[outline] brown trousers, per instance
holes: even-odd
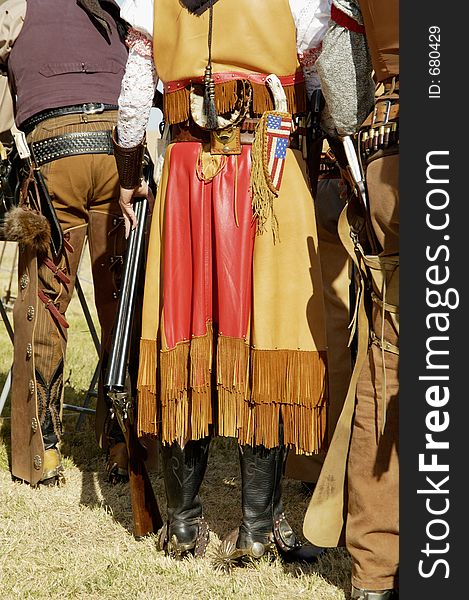
[[[362,275],[358,295],[359,301],[354,326],[358,327],[357,355],[348,393],[310,503],[305,516],[303,531],[307,539],[318,546],[333,547],[345,543],[352,557],[352,584],[359,589],[380,590],[397,587],[398,567],[398,366],[399,291],[398,218],[399,207],[398,184],[399,155],[380,157],[368,166],[367,175],[371,219],[377,239],[383,250],[379,255],[364,254],[362,243],[354,245],[355,233],[364,231],[363,213],[355,198],[351,200],[339,219],[339,231],[342,242]]]
[[[372,343],[358,381],[351,441],[347,466],[348,500],[346,527],[346,546],[352,556],[352,583],[355,587],[379,590],[398,588],[399,539],[399,524],[398,395],[399,391],[398,368],[399,359],[398,350],[399,327],[398,322],[399,265],[398,261],[399,243],[399,206],[398,185],[399,155],[393,155],[376,160],[367,168],[367,179],[371,216],[374,230],[383,250],[375,263],[381,265],[380,275],[373,279],[370,324]],[[387,276],[382,277],[384,268]]]
[[[61,413],[63,390],[63,372],[68,330],[55,318],[38,297],[38,292],[42,290],[64,318],[72,295],[85,237],[88,235],[91,258],[95,300],[101,331],[103,352],[108,344],[113,323],[116,305],[114,293],[118,287],[119,263],[113,257],[122,256],[125,247],[124,234],[118,202],[119,186],[114,156],[105,154],[84,154],[59,159],[44,165],[41,169],[66,239],[74,250],[65,249],[54,262],[56,266],[65,273],[70,282],[65,284],[30,250],[21,247],[19,263],[19,291],[14,310],[15,348],[12,393],[12,472],[14,476],[34,484],[41,479],[44,448],[59,442],[62,430]],[[95,115],[70,115],[49,119],[39,124],[29,137],[30,142],[70,132],[108,130],[115,125],[117,112],[111,111]],[[101,396],[98,400],[98,421],[102,422],[106,412]]]

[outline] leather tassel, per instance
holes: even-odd
[[[207,119],[206,128],[210,130],[215,130],[218,126],[218,118],[215,103],[215,86],[212,74],[212,51],[213,29],[213,0],[209,0],[209,15],[208,46],[208,62],[205,68],[204,77],[204,92],[203,107],[204,113]]]
[[[206,126],[208,129],[213,130],[218,127],[217,110],[215,104],[215,86],[212,74],[212,68],[210,63],[206,65],[204,77],[204,96],[203,107],[204,113],[207,119]]]

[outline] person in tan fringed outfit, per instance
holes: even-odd
[[[399,6],[397,0],[384,3],[371,0],[334,0],[331,13],[332,21],[317,64],[323,90],[336,133],[342,136],[357,134],[356,144],[361,155],[367,192],[367,209],[353,194],[340,218],[339,231],[344,245],[355,264],[359,276],[357,290],[358,302],[354,324],[358,328],[357,357],[348,394],[316,488],[305,518],[304,533],[311,542],[327,546],[339,545],[344,539],[352,558],[352,600],[395,600],[399,595],[399,430],[398,407],[399,381],[399,152],[398,133],[399,111]],[[344,89],[352,90],[356,81],[364,82],[371,77],[371,65],[377,85],[374,103],[370,107],[363,89],[357,91],[354,105],[360,107],[361,118],[353,120],[343,105]],[[372,61],[351,76],[351,69],[339,69],[339,59],[346,57],[357,67],[357,56],[368,54]]]
[[[313,201],[301,148],[300,131],[292,129],[292,116],[307,113],[307,98],[317,86],[314,64],[328,19],[329,0],[221,1],[181,0],[125,0],[120,15],[131,24],[128,41],[130,51],[121,96],[115,150],[121,183],[121,205],[128,227],[136,225],[131,201],[135,190],[142,194],[139,168],[149,108],[158,76],[164,87],[164,120],[169,129],[169,140],[153,215],[148,254],[138,385],[138,433],[158,435],[162,442],[162,463],[168,507],[168,520],[160,536],[160,546],[171,555],[203,554],[209,537],[198,492],[205,472],[211,434],[231,436],[238,440],[242,479],[242,522],[221,547],[218,558],[225,564],[247,557],[257,558],[276,548],[286,560],[315,560],[320,549],[300,543],[283,514],[281,487],[285,449],[294,446],[300,454],[320,452],[327,425],[327,362],[323,296]]]
[[[6,82],[7,78],[14,98],[14,116],[18,127],[24,132],[49,192],[63,237],[63,245],[56,257],[48,247],[43,251],[37,249],[26,236],[21,224],[14,230],[19,232],[19,290],[14,309],[14,360],[11,409],[12,475],[33,485],[40,483],[52,484],[64,477],[61,456],[63,378],[67,333],[66,311],[71,298],[85,237],[89,239],[96,306],[102,335],[102,358],[104,362],[115,314],[119,275],[119,261],[113,258],[122,255],[125,248],[124,229],[118,203],[119,187],[110,133],[117,120],[117,103],[128,52],[124,44],[125,24],[119,19],[119,6],[112,1],[62,0],[59,11],[54,0],[7,0],[0,6],[0,60],[3,67],[2,127],[6,130],[12,125],[13,106]],[[104,444],[113,443],[109,464],[115,476],[127,476],[127,458],[125,443],[109,429],[105,435],[102,427],[109,414],[100,389],[98,400],[98,433]]]

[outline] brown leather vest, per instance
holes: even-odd
[[[234,87],[235,79],[248,78],[247,74],[275,74],[286,79],[282,81],[287,96],[290,112],[302,112],[305,102],[302,71],[298,61],[296,43],[296,29],[288,0],[220,0],[214,4],[213,16],[212,67],[215,78],[215,92],[217,107],[220,112],[231,109],[236,96]],[[188,118],[188,83],[202,77],[208,60],[209,10],[198,16],[190,13],[176,0],[159,0],[154,3],[155,9],[153,42],[155,63],[158,75],[165,85],[165,117],[170,123],[180,122]],[[253,92],[253,107],[256,114],[273,108],[270,95],[263,80],[259,78],[251,81]],[[226,73],[234,74],[227,82]]]
[[[56,0],[28,0],[24,24],[11,52],[8,63],[9,76],[16,94],[16,122],[19,126],[30,116],[47,109],[92,102],[111,104],[117,104],[127,57],[127,49],[119,37],[115,23],[110,16],[111,34],[108,41],[100,33],[86,12],[76,4],[76,0],[61,0],[59,5]]]

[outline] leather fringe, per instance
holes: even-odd
[[[209,434],[209,427],[213,421],[212,408],[211,374],[212,370],[213,337],[212,324],[208,321],[206,335],[194,337],[189,341],[177,344],[175,348],[160,353],[162,424],[162,440],[171,442],[177,439],[199,439]]]
[[[256,114],[260,115],[267,111],[274,109],[273,100],[269,90],[265,84],[251,83],[253,93],[252,94],[252,111]]]
[[[190,116],[190,85],[186,87],[164,94],[164,110],[165,120],[170,124],[180,123],[188,120]],[[219,114],[230,112],[234,107],[237,101],[237,80],[215,84],[215,105]],[[265,111],[274,110],[273,98],[265,84],[251,83],[252,89],[252,113],[258,116],[262,115]],[[304,113],[306,109],[306,97],[305,84],[303,82],[284,87],[288,106],[288,112],[292,114]]]
[[[307,407],[282,405],[283,431],[283,436],[284,442],[287,447],[295,447],[298,454],[311,454],[326,450],[325,446],[327,437],[327,402],[324,403],[311,409]]]
[[[239,432],[249,427],[249,408],[248,403],[249,395],[249,365],[250,345],[243,339],[235,338],[219,335],[217,345],[217,377],[218,399],[218,431],[219,435],[230,437],[238,437]]]
[[[307,112],[307,100],[305,83],[301,82],[296,84],[292,86],[285,86],[284,89],[286,95],[287,101],[287,111],[291,114],[299,114]]]
[[[156,340],[141,339],[140,344],[140,353],[139,368],[137,384],[138,393],[137,436],[148,434],[154,435],[158,434],[157,421],[156,382]]]
[[[209,425],[213,423],[212,404],[212,390],[211,385],[213,353],[213,331],[211,322],[207,322],[205,336],[193,337],[190,344],[190,382],[191,412],[190,417],[191,421],[190,426],[192,439],[199,439],[209,434]]]
[[[283,441],[286,446],[295,446],[297,452],[307,454],[316,453],[323,449],[327,422],[326,352],[316,352],[285,350],[253,350],[245,340],[218,335],[216,354],[216,383],[218,392],[217,433],[223,436],[236,437],[241,444],[263,445],[269,449],[279,445],[279,422],[283,420]],[[160,433],[163,442],[201,438],[207,436],[214,420],[212,397],[213,330],[209,321],[206,334],[178,344],[172,350],[159,352],[161,380],[161,428],[157,426],[156,377],[156,342],[142,339],[140,348],[138,435]]]
[[[265,144],[265,123],[267,118],[265,113],[261,118],[256,129],[256,133],[252,146],[251,154],[252,160],[250,178],[250,191],[252,200],[253,216],[256,222],[256,227],[257,235],[263,234],[267,229],[267,222],[270,221],[274,244],[279,240],[279,224],[274,209],[274,201],[277,195],[271,188],[268,183],[265,170],[265,166],[267,163],[267,148]]]
[[[291,114],[297,114],[306,112],[306,91],[304,82],[293,85],[285,86],[284,89],[287,101],[287,111]],[[267,86],[263,84],[251,83],[253,93],[252,96],[252,112],[260,116],[265,112],[275,110],[275,108],[272,96]]]
[[[275,403],[304,406],[310,408],[322,405],[327,398],[327,380],[326,373],[327,351],[275,350],[261,350],[253,349],[251,353],[252,367],[252,401],[257,404]]]
[[[218,114],[221,114],[231,112],[235,106],[237,101],[237,81],[235,80],[221,84],[215,85],[215,104]]]
[[[205,335],[196,337],[192,337],[190,344],[190,385],[191,389],[196,390],[202,394],[210,387],[212,367],[213,345],[213,330],[211,322],[207,322]]]
[[[188,120],[190,113],[189,109],[190,103],[190,87],[185,87],[173,92],[163,94],[164,117],[166,122],[170,124],[180,123]]]
[[[283,442],[286,447],[294,447],[297,454],[313,454],[325,449],[327,418],[327,403],[314,408],[310,408],[301,406],[283,405],[275,403],[271,404],[259,404],[255,405],[245,403],[245,426],[238,430],[237,438],[240,444],[263,445],[267,448],[277,447],[280,441],[280,418],[282,418],[283,426]]]
[[[160,393],[162,416],[162,429],[161,433],[162,441],[172,441],[187,437],[190,433],[189,422],[188,374],[189,364],[190,342],[186,341],[177,344],[175,348],[165,351],[160,351],[159,355],[160,367]]]
[[[240,443],[262,444],[269,449],[279,444],[279,424],[281,415],[283,423],[283,443],[288,447],[295,446],[297,454],[306,454],[317,453],[323,449],[326,435],[328,391],[327,386],[326,367],[327,355],[326,351],[260,350],[253,349],[251,353],[252,366],[251,399],[255,406],[251,419],[253,434],[253,442],[240,440]]]

